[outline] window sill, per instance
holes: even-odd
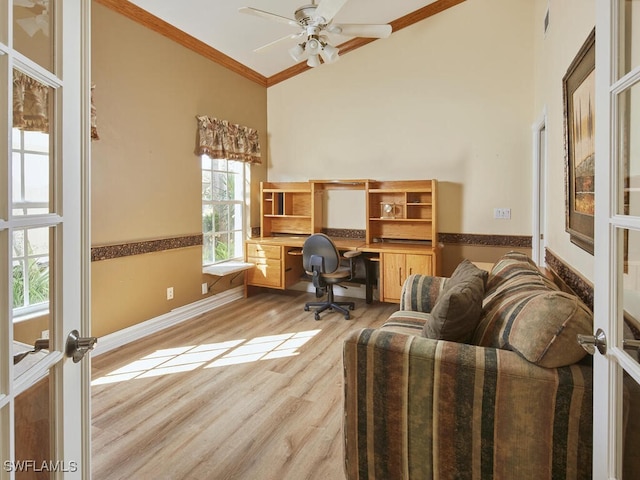
[[[216,276],[223,276],[247,270],[255,266],[251,263],[242,262],[238,261],[231,261],[227,262],[205,266],[203,266],[203,274],[206,274]]]
[[[49,315],[49,309],[47,308],[43,310],[39,310],[27,313],[19,314],[13,317],[13,324],[24,322],[35,319],[45,317]]]

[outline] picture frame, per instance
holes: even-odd
[[[595,173],[595,29],[593,29],[569,67],[562,81],[564,109],[565,158],[566,230],[569,234],[571,242],[593,255],[594,251]]]

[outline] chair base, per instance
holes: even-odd
[[[343,314],[346,320],[350,319],[350,315],[349,310],[355,310],[355,302],[338,302],[334,300],[333,290],[331,285],[327,285],[328,297],[326,301],[322,302],[306,302],[304,309],[305,311],[309,311],[311,307],[317,307],[314,313],[315,320],[320,320],[320,313],[326,311],[326,310],[337,311]]]

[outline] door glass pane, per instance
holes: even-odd
[[[619,50],[619,73],[620,77],[624,76],[636,67],[640,65],[640,0],[619,0],[620,15],[621,23],[620,27]]]
[[[12,148],[12,211],[15,216],[49,213],[51,204],[51,193],[52,151],[50,125],[52,110],[53,89],[14,69]]]
[[[640,128],[640,83],[637,83],[618,97],[619,120],[618,151],[620,178],[620,197],[618,203],[618,214],[640,216]]]
[[[623,445],[623,452],[622,479],[633,479],[638,478],[638,470],[640,467],[640,450],[638,447],[640,444],[640,385],[636,382],[628,374],[624,373],[623,382],[623,393],[622,397],[623,407],[622,424],[621,433]]]
[[[13,0],[13,13],[14,17],[13,34],[14,47],[16,50],[46,69],[53,72],[53,41],[54,37],[52,15],[55,10],[55,0]]]
[[[33,228],[15,229],[12,233],[11,263],[12,267],[12,295],[13,329],[14,379],[34,365],[48,350],[48,340],[52,322],[50,294],[53,274],[51,251],[51,240],[56,227],[39,227]]]
[[[52,460],[50,441],[51,424],[50,419],[50,402],[49,375],[36,382],[28,389],[16,397],[15,402],[15,458],[8,464],[3,465],[5,470],[14,471],[17,479],[50,479],[52,471],[61,470],[65,467],[60,463]],[[27,362],[36,361],[36,358],[30,358]]]

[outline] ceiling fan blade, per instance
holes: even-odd
[[[250,7],[242,7],[237,10],[241,13],[248,14],[276,21],[281,23],[285,23],[295,27],[300,27],[300,24],[296,21],[292,19],[261,10]]]
[[[298,34],[291,34],[264,45],[254,50],[255,53],[259,53],[264,51],[287,40],[289,40],[303,37],[304,36],[304,32],[302,32]]]
[[[343,6],[346,4],[347,0],[322,0],[318,6],[315,12],[315,17],[321,17],[325,20],[322,23],[326,24],[330,22]]]
[[[23,7],[30,8],[34,7],[37,4],[33,1],[29,0],[14,0],[14,5]]]
[[[327,29],[328,32],[348,36],[367,38],[388,38],[392,32],[392,28],[391,25],[385,24],[336,24],[334,25],[330,25]]]

